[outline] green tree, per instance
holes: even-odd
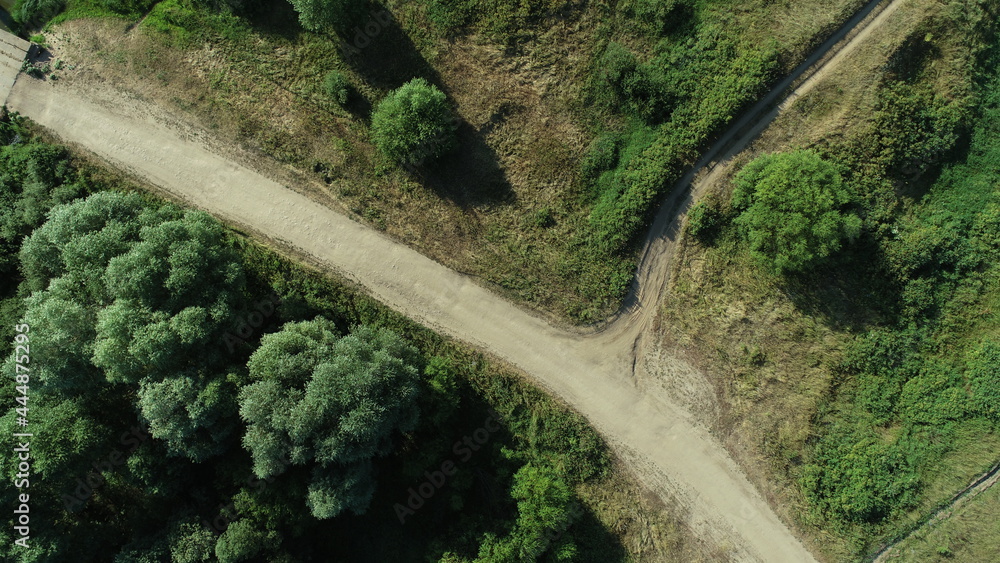
[[[357,18],[366,4],[355,0],[289,0],[299,17],[299,21],[304,28],[313,31],[325,31],[329,30],[340,31]]]
[[[324,91],[328,97],[339,105],[343,106],[349,99],[351,88],[350,83],[343,73],[336,70],[332,70],[324,77],[323,87]]]
[[[102,192],[79,202],[56,209],[49,220],[26,241],[20,254],[28,286],[35,291],[48,290],[30,304],[29,316],[34,308],[43,309],[50,298],[77,304],[65,312],[80,324],[96,318],[95,330],[81,330],[74,348],[93,347],[92,364],[103,369],[108,381],[136,383],[145,377],[156,379],[193,367],[216,364],[223,359],[221,346],[216,345],[229,327],[242,298],[244,279],[241,263],[224,239],[224,230],[218,222],[202,212],[181,212],[171,205],[158,209],[146,208],[139,197]],[[81,340],[92,332],[93,343]]]
[[[173,206],[147,206],[139,196],[105,192],[53,210],[48,221],[30,236],[20,252],[27,283],[36,292],[27,300],[26,321],[49,329],[38,334],[34,358],[46,360],[37,374],[48,390],[70,395],[97,391],[108,384],[139,384],[137,407],[155,437],[165,441],[169,452],[199,461],[220,451],[221,444],[234,427],[236,408],[230,397],[235,393],[220,375],[226,368],[222,341],[243,301],[244,275],[239,258],[226,242],[222,225],[202,212],[184,212]]]
[[[225,440],[234,431],[236,406],[232,398],[236,391],[229,385],[224,377],[206,377],[197,373],[189,372],[155,381],[145,381],[141,384],[138,396],[138,406],[142,417],[148,425],[150,434],[163,441],[172,455],[184,455],[197,463],[222,452]]]
[[[445,94],[422,78],[415,78],[392,92],[378,104],[372,116],[371,132],[374,143],[388,157],[407,166],[416,166],[438,158],[454,148],[457,143],[455,132],[457,128],[455,117],[449,105]]]
[[[243,444],[252,453],[254,473],[261,479],[281,474],[291,465],[313,465],[307,500],[308,505],[316,518],[330,518],[348,509],[356,513],[365,512],[374,490],[370,460],[388,453],[395,433],[411,431],[416,425],[420,357],[415,349],[389,330],[361,327],[340,339],[332,322],[318,317],[312,321],[288,324],[278,333],[265,336],[248,363],[251,378],[257,381],[241,389],[239,396],[240,414],[248,425]]]
[[[855,199],[833,164],[825,161],[813,151],[798,150],[794,152],[765,155],[748,164],[736,177],[732,201],[733,208],[741,213],[735,221],[743,231],[755,256],[778,272],[801,272],[829,257],[840,249],[845,240],[852,241],[860,235],[861,219],[855,214],[845,210]]]
[[[488,563],[499,561],[536,561],[547,552],[552,552],[556,561],[572,561],[576,559],[577,549],[571,537],[565,533],[573,523],[574,496],[572,490],[552,466],[528,463],[515,473],[511,496],[517,501],[518,517],[510,534],[502,539],[488,534],[481,546],[476,562]]]
[[[94,309],[62,297],[57,290],[33,295],[26,300],[26,310],[22,321],[32,327],[45,327],[45,330],[35,331],[31,336],[31,354],[33,378],[48,390],[74,396],[99,387],[104,383],[104,375],[90,363],[96,331],[96,313]],[[13,373],[12,365],[8,373]]]
[[[169,536],[170,552],[172,563],[197,563],[210,560],[215,548],[217,538],[213,532],[202,525],[192,518],[188,520],[177,523]]]
[[[219,537],[215,547],[215,553],[220,563],[235,563],[249,560],[261,553],[275,548],[280,540],[273,531],[264,531],[256,528],[250,520],[239,520],[229,525],[223,534]]]
[[[64,297],[82,304],[105,306],[111,301],[103,277],[110,260],[126,252],[138,238],[142,226],[150,219],[143,201],[139,195],[101,192],[79,201],[53,209],[48,220],[25,240],[20,251],[21,268],[29,291],[43,291],[57,278],[63,278]]]

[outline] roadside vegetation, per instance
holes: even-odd
[[[1,533],[6,561],[300,561],[342,559],[365,561],[529,561],[714,560],[680,522],[646,503],[614,462],[601,438],[578,416],[483,357],[410,322],[350,288],[291,262],[227,229],[205,213],[184,210],[134,191],[112,173],[72,159],[64,149],[35,140],[16,118],[0,125],[2,228],[4,283],[0,309],[7,380],[0,395],[14,405],[13,326],[29,324],[31,364],[27,411],[32,432],[31,533],[29,550],[14,546],[10,525]],[[15,506],[16,457],[4,460],[3,502]],[[17,413],[12,409],[0,418],[4,430],[15,431]]]
[[[724,188],[701,201],[689,219],[689,238],[675,288],[665,307],[668,341],[686,344],[717,376],[716,387],[726,406],[720,425],[751,472],[832,560],[858,560],[906,533],[999,458],[1000,422],[995,407],[1000,387],[998,284],[1000,184],[1000,72],[995,47],[997,2],[963,2],[944,7],[931,3],[913,5],[906,33],[888,39],[894,47],[878,67],[872,59],[876,80],[815,92],[762,139],[756,157],[744,156]],[[846,192],[843,196],[810,197],[808,213],[839,206],[843,215],[807,223],[839,243],[816,253],[816,232],[782,241],[789,231],[799,232],[800,205],[796,199],[758,199],[747,205],[748,182],[760,190],[762,173],[777,160],[800,161],[810,153],[811,165],[786,169],[779,179],[813,192],[819,158],[829,166],[823,182]],[[996,519],[982,519],[980,536],[995,534]]]
[[[86,63],[108,79],[193,114],[225,139],[236,139],[243,148],[270,156],[273,173],[291,177],[298,188],[337,205],[458,271],[466,272],[519,301],[575,323],[599,321],[618,306],[630,282],[644,228],[664,193],[710,139],[860,6],[862,1],[807,2],[785,7],[766,3],[697,2],[495,3],[486,8],[462,2],[431,1],[373,4],[331,20],[314,9],[320,3],[263,0],[231,3],[166,0],[119,16],[139,27],[123,32],[121,22],[90,18],[108,15],[94,0],[71,0],[48,34],[58,56],[74,64]],[[397,89],[417,78],[440,91],[454,116],[455,143],[447,136],[422,152],[434,153],[414,164],[389,146],[385,124],[376,110],[398,95]],[[59,79],[74,81],[73,72]]]

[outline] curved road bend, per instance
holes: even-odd
[[[153,118],[158,112],[139,101],[122,98],[113,108],[54,84],[22,76],[15,85],[7,104],[69,142],[89,150],[112,165],[142,177],[164,193],[310,258],[365,287],[377,299],[427,326],[481,348],[514,365],[584,415],[635,468],[644,483],[666,499],[675,499],[687,513],[694,532],[727,549],[734,560],[803,563],[815,560],[783,524],[714,437],[680,408],[665,399],[640,392],[631,376],[635,358],[634,344],[647,321],[655,316],[659,293],[664,288],[673,241],[663,235],[669,226],[675,229],[681,219],[667,205],[659,216],[642,263],[637,292],[640,298],[628,315],[598,333],[582,334],[558,329],[439,264],[361,224],[209,150],[196,136],[183,135]],[[738,147],[740,135],[726,135],[720,143]],[[902,0],[893,0],[884,14]]]

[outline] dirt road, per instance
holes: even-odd
[[[628,310],[599,332],[582,333],[558,329],[479,286],[467,278],[376,232],[211,150],[205,133],[185,129],[156,107],[111,93],[102,98],[24,76],[20,77],[7,104],[63,138],[144,179],[171,196],[324,264],[327,268],[357,282],[385,304],[441,332],[480,347],[520,368],[532,379],[582,413],[636,469],[646,485],[685,508],[695,533],[724,548],[738,561],[810,562],[815,560],[773,512],[716,439],[688,413],[661,394],[638,385],[637,372],[643,370],[641,337],[656,315],[661,292],[667,287],[670,256],[681,219],[670,202],[655,224]],[[746,135],[730,134],[706,163],[739,144]],[[688,369],[680,362],[672,362],[680,372]]]
[[[963,508],[976,497],[1000,482],[1000,464],[996,464],[985,473],[976,478],[970,485],[953,497],[950,503],[936,511],[925,521],[906,536],[889,545],[885,546],[877,552],[872,560],[873,563],[885,563],[900,556],[900,546],[913,537],[920,537],[919,534],[960,512]]]
[[[121,100],[115,108],[99,105],[56,86],[22,76],[8,101],[9,106],[53,131],[68,142],[87,148],[113,165],[141,176],[168,194],[309,256],[367,288],[377,299],[431,327],[489,351],[524,370],[540,384],[581,412],[637,465],[651,487],[678,499],[689,509],[695,532],[731,548],[735,559],[800,562],[813,560],[781,523],[706,428],[691,423],[685,413],[670,404],[641,393],[631,382],[631,342],[603,336],[587,337],[557,329],[445,267],[359,223],[212,152],[198,139],[152,118],[159,113],[136,100]]]

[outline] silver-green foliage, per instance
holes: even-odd
[[[239,396],[240,413],[248,427],[242,443],[253,455],[253,471],[259,478],[266,478],[283,473],[291,464],[312,466],[307,503],[316,518],[330,518],[346,510],[361,513],[366,510],[375,489],[371,474],[371,459],[390,453],[393,437],[416,426],[419,353],[399,336],[388,330],[361,326],[342,338],[332,322],[318,317],[312,321],[289,323],[279,332],[265,336],[248,363],[251,378],[257,380],[241,390]]]
[[[221,224],[202,212],[184,212],[172,206],[152,207],[138,196],[104,191],[81,201],[55,208],[47,221],[25,241],[20,256],[26,285],[34,292],[27,301],[26,322],[47,328],[34,335],[33,348],[40,365],[37,376],[47,389],[66,395],[96,391],[105,384],[139,384],[138,406],[154,437],[164,440],[170,452],[200,461],[218,450],[230,427],[218,422],[235,413],[235,403],[224,398],[232,393],[219,373],[224,363],[222,336],[229,327],[242,296],[245,278],[237,255],[227,246]]]

